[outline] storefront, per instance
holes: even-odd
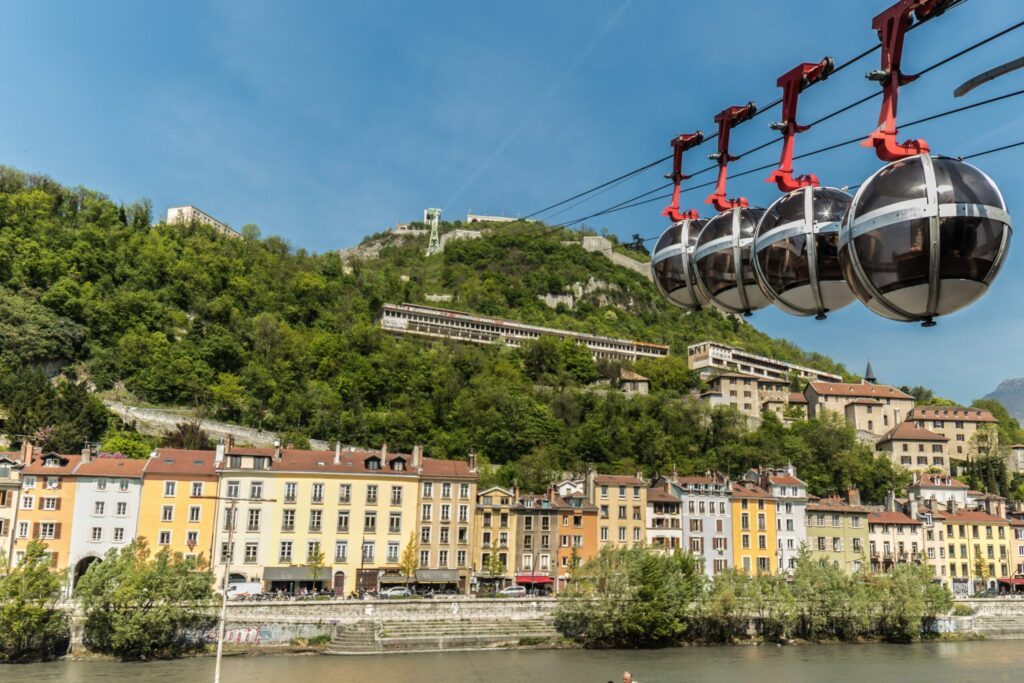
[[[323,590],[331,581],[328,570],[321,570],[321,575],[314,583],[308,567],[302,566],[300,567],[269,567],[264,569],[263,576],[263,582],[266,589],[271,593],[280,592],[290,595],[298,595]]]
[[[551,576],[538,574],[517,574],[515,580],[517,585],[523,585],[531,594],[538,595],[544,595],[552,592],[554,580]]]

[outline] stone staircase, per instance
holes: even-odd
[[[1018,639],[1024,636],[1024,615],[981,615],[975,616],[973,632],[989,639]]]
[[[344,655],[349,654],[366,654],[378,652],[413,652],[451,650],[474,650],[536,643],[558,639],[559,635],[552,622],[545,619],[510,620],[489,622],[462,619],[434,620],[373,623],[365,621],[352,626],[338,627],[336,634],[327,649],[326,654]]]

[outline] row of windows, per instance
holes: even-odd
[[[994,546],[990,544],[986,546],[986,552],[984,556],[990,559],[995,559],[996,554]],[[959,544],[960,556],[961,560],[969,557],[967,544]],[[952,543],[948,545],[949,558],[952,559],[956,557],[956,545]],[[1006,559],[1007,555],[1007,550],[1005,545],[998,545],[1000,559]],[[973,546],[974,558],[982,557],[981,547],[978,543]]]
[[[601,526],[599,532],[599,537],[601,541],[609,541],[609,528],[605,526]],[[624,527],[619,527],[617,541],[620,542],[627,542],[627,529]],[[639,528],[633,528],[633,542],[637,542],[641,541],[642,530]]]
[[[817,536],[812,547],[819,551],[844,552],[844,539],[841,537],[833,537]],[[852,552],[863,552],[863,545],[861,539],[856,537],[851,540]]]
[[[443,544],[447,544],[451,542],[451,538],[450,527],[439,527],[438,539],[438,543]],[[456,541],[460,544],[467,544],[469,532],[467,527],[458,527],[456,534]],[[432,535],[432,528],[426,526],[420,528],[420,542],[426,544],[431,543]]]
[[[833,514],[829,515],[818,513],[816,514],[808,514],[806,520],[807,526],[815,526],[822,527],[829,526],[838,528],[842,526],[842,515],[838,514]],[[862,517],[858,516],[849,516],[850,528],[860,528],[862,525]]]
[[[307,541],[304,557],[297,557],[295,551],[295,542],[288,540],[279,542],[278,559],[279,564],[290,564],[294,562],[309,562],[317,560],[321,554],[321,543],[317,541]],[[260,545],[258,541],[246,541],[243,546],[242,562],[253,565],[259,561],[259,549]],[[349,561],[349,541],[335,541],[333,558],[324,557],[323,559],[337,563],[345,563]],[[376,552],[377,544],[373,541],[363,541],[361,548],[360,562],[365,563],[372,563],[376,561]],[[387,542],[386,547],[385,563],[395,563],[399,562],[400,542]],[[220,560],[223,564],[229,560],[234,561],[234,543],[222,542],[220,550]],[[466,556],[465,551],[458,551],[457,556],[464,566]],[[447,561],[447,551],[441,551],[444,555]]]
[[[627,497],[627,489],[630,487],[624,485],[617,486],[619,499],[623,499]],[[603,484],[600,487],[601,498],[606,500],[609,496],[609,485]],[[632,486],[632,497],[635,499],[640,499],[642,486]]]
[[[326,484],[318,482],[311,485],[310,498],[309,502],[313,504],[324,504]],[[264,481],[249,481],[248,498],[252,500],[262,500],[264,492]],[[284,482],[284,503],[296,503],[298,486],[297,482]],[[339,484],[338,495],[338,502],[344,504],[352,503],[352,484]],[[376,505],[379,501],[379,492],[380,486],[376,484],[366,484],[366,504]],[[400,485],[391,485],[390,490],[390,496],[389,501],[391,505],[401,505],[403,501],[404,487]],[[241,491],[241,482],[236,480],[228,480],[226,487],[226,498],[239,498]]]

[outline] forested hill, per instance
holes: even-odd
[[[31,384],[25,367],[64,367],[65,375],[140,402],[190,406],[209,416],[278,431],[297,443],[310,436],[349,443],[406,449],[421,442],[437,456],[460,455],[473,448],[497,464],[530,457],[554,467],[606,462],[610,468],[713,465],[724,442],[747,437],[709,433],[701,404],[677,400],[699,384],[685,364],[685,345],[705,338],[733,343],[762,354],[843,373],[839,365],[709,310],[686,316],[663,301],[646,279],[572,243],[578,233],[541,231],[539,223],[491,226],[479,240],[450,241],[443,255],[423,257],[426,237],[375,236],[378,257],[341,259],[337,253],[314,255],[247,225],[244,239],[226,239],[201,226],[153,225],[148,201],[122,207],[90,189],[63,187],[49,179],[0,169],[0,362],[7,387]],[[452,308],[535,323],[670,344],[675,358],[637,368],[655,380],[655,396],[632,403],[586,386],[618,369],[598,366],[571,348],[545,342],[523,351],[391,339],[374,322],[383,302],[424,302],[427,294],[452,294]],[[45,410],[6,405],[8,434],[31,434],[50,420]],[[548,308],[537,296],[571,292],[586,291],[573,310]]]

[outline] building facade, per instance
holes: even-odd
[[[509,582],[515,571],[517,517],[515,511],[517,492],[500,487],[492,487],[478,493],[476,511],[476,540],[474,546],[474,576],[477,584],[489,583],[497,587]]]
[[[560,510],[560,520],[558,547],[558,582],[555,590],[562,590],[571,579],[576,569],[598,553],[598,509],[581,494],[560,496],[564,504]],[[558,491],[557,485],[553,485],[557,495]]]
[[[412,469],[419,474],[418,537],[418,565],[420,569],[436,570],[423,575],[431,577],[431,582],[447,587],[457,586],[459,593],[467,593],[470,589],[472,574],[472,558],[478,473],[475,454],[470,455],[468,461],[427,459],[423,457],[422,447],[415,446],[412,455]]]
[[[824,411],[829,411],[847,419],[847,406],[853,404],[861,408],[854,408],[854,414],[859,421],[857,429],[880,437],[905,420],[907,416],[914,407],[913,397],[891,386],[865,382],[857,383],[825,382],[811,381],[804,392],[808,402],[808,413],[810,418],[818,418]]]
[[[205,212],[192,205],[187,205],[178,207],[172,207],[168,209],[166,222],[169,224],[189,224],[194,222],[210,226],[219,234],[230,237],[237,238],[242,237],[239,233],[232,229],[226,224],[216,219]]]
[[[778,562],[776,551],[777,545],[776,517],[777,513],[777,500],[755,483],[748,481],[732,483],[733,556],[733,565],[739,570],[748,575],[776,573]]]
[[[669,552],[683,548],[683,537],[681,507],[680,498],[675,494],[673,485],[670,480],[663,478],[651,484],[647,492],[647,525],[646,542],[648,546],[654,549]]]
[[[684,548],[702,561],[704,574],[710,578],[733,567],[732,532],[733,525],[732,484],[727,476],[717,472],[707,472],[702,476],[673,477],[674,492],[680,499]]]
[[[948,439],[944,436],[919,427],[908,421],[898,425],[885,434],[876,444],[876,452],[886,455],[894,464],[910,470],[921,471],[936,469],[946,473],[950,471],[950,463],[947,450]]]
[[[787,382],[793,377],[809,380],[829,382],[842,382],[841,376],[751,353],[738,348],[711,341],[706,341],[688,346],[687,350],[689,368],[698,371],[703,375],[710,375],[712,371],[734,372],[779,380]]]
[[[943,436],[948,440],[948,457],[960,460],[965,459],[971,454],[972,440],[979,430],[987,426],[994,428],[997,423],[996,418],[987,410],[957,406],[917,406],[908,414],[907,419],[913,422],[918,429],[925,429]]]
[[[217,509],[218,481],[216,467],[223,458],[225,448],[222,444],[217,451],[176,449],[158,449],[152,453],[146,464],[143,476],[137,537],[147,539],[151,548],[164,548],[187,557],[200,556],[209,564],[213,559]]]
[[[820,498],[810,498],[808,502],[806,526],[808,550],[813,561],[830,564],[848,574],[856,573],[867,567],[866,563],[869,539],[867,518],[870,510],[860,505],[859,492],[852,488],[845,500],[838,497]]]
[[[869,555],[871,571],[877,573],[888,573],[895,565],[921,562],[924,558],[922,551],[924,545],[921,530],[921,522],[900,511],[882,510],[868,513],[869,541]]]
[[[1011,576],[1011,528],[1008,520],[995,516],[983,511],[959,509],[955,502],[949,504],[945,520],[950,582],[955,595],[971,595],[986,588],[996,588],[998,579]]]
[[[19,505],[19,496],[21,487],[20,472],[23,463],[21,452],[0,452],[0,555],[5,563],[13,562],[12,549]]]
[[[598,509],[598,546],[611,545],[622,547],[644,544],[646,535],[647,484],[641,476],[615,475],[600,475],[593,471],[588,474],[587,481],[588,501]]]
[[[14,540],[13,553],[15,563],[19,563],[29,542],[34,539],[40,539],[45,542],[54,567],[65,572],[69,567],[75,495],[76,491],[74,472],[82,460],[82,455],[64,455],[53,453],[39,453],[37,449],[32,449],[21,471],[21,488]]]
[[[776,528],[777,532],[776,545],[777,572],[789,574],[795,569],[797,559],[806,540],[806,517],[807,495],[806,484],[798,478],[795,467],[791,465],[784,468],[774,469],[764,469],[752,472],[750,476],[755,477],[761,487],[777,500]]]
[[[553,487],[546,495],[520,495],[514,508],[516,519],[516,532],[515,545],[517,552],[514,574],[516,583],[533,591],[548,592],[557,586],[558,570],[557,561],[559,530],[559,522],[563,512],[571,515]]]

